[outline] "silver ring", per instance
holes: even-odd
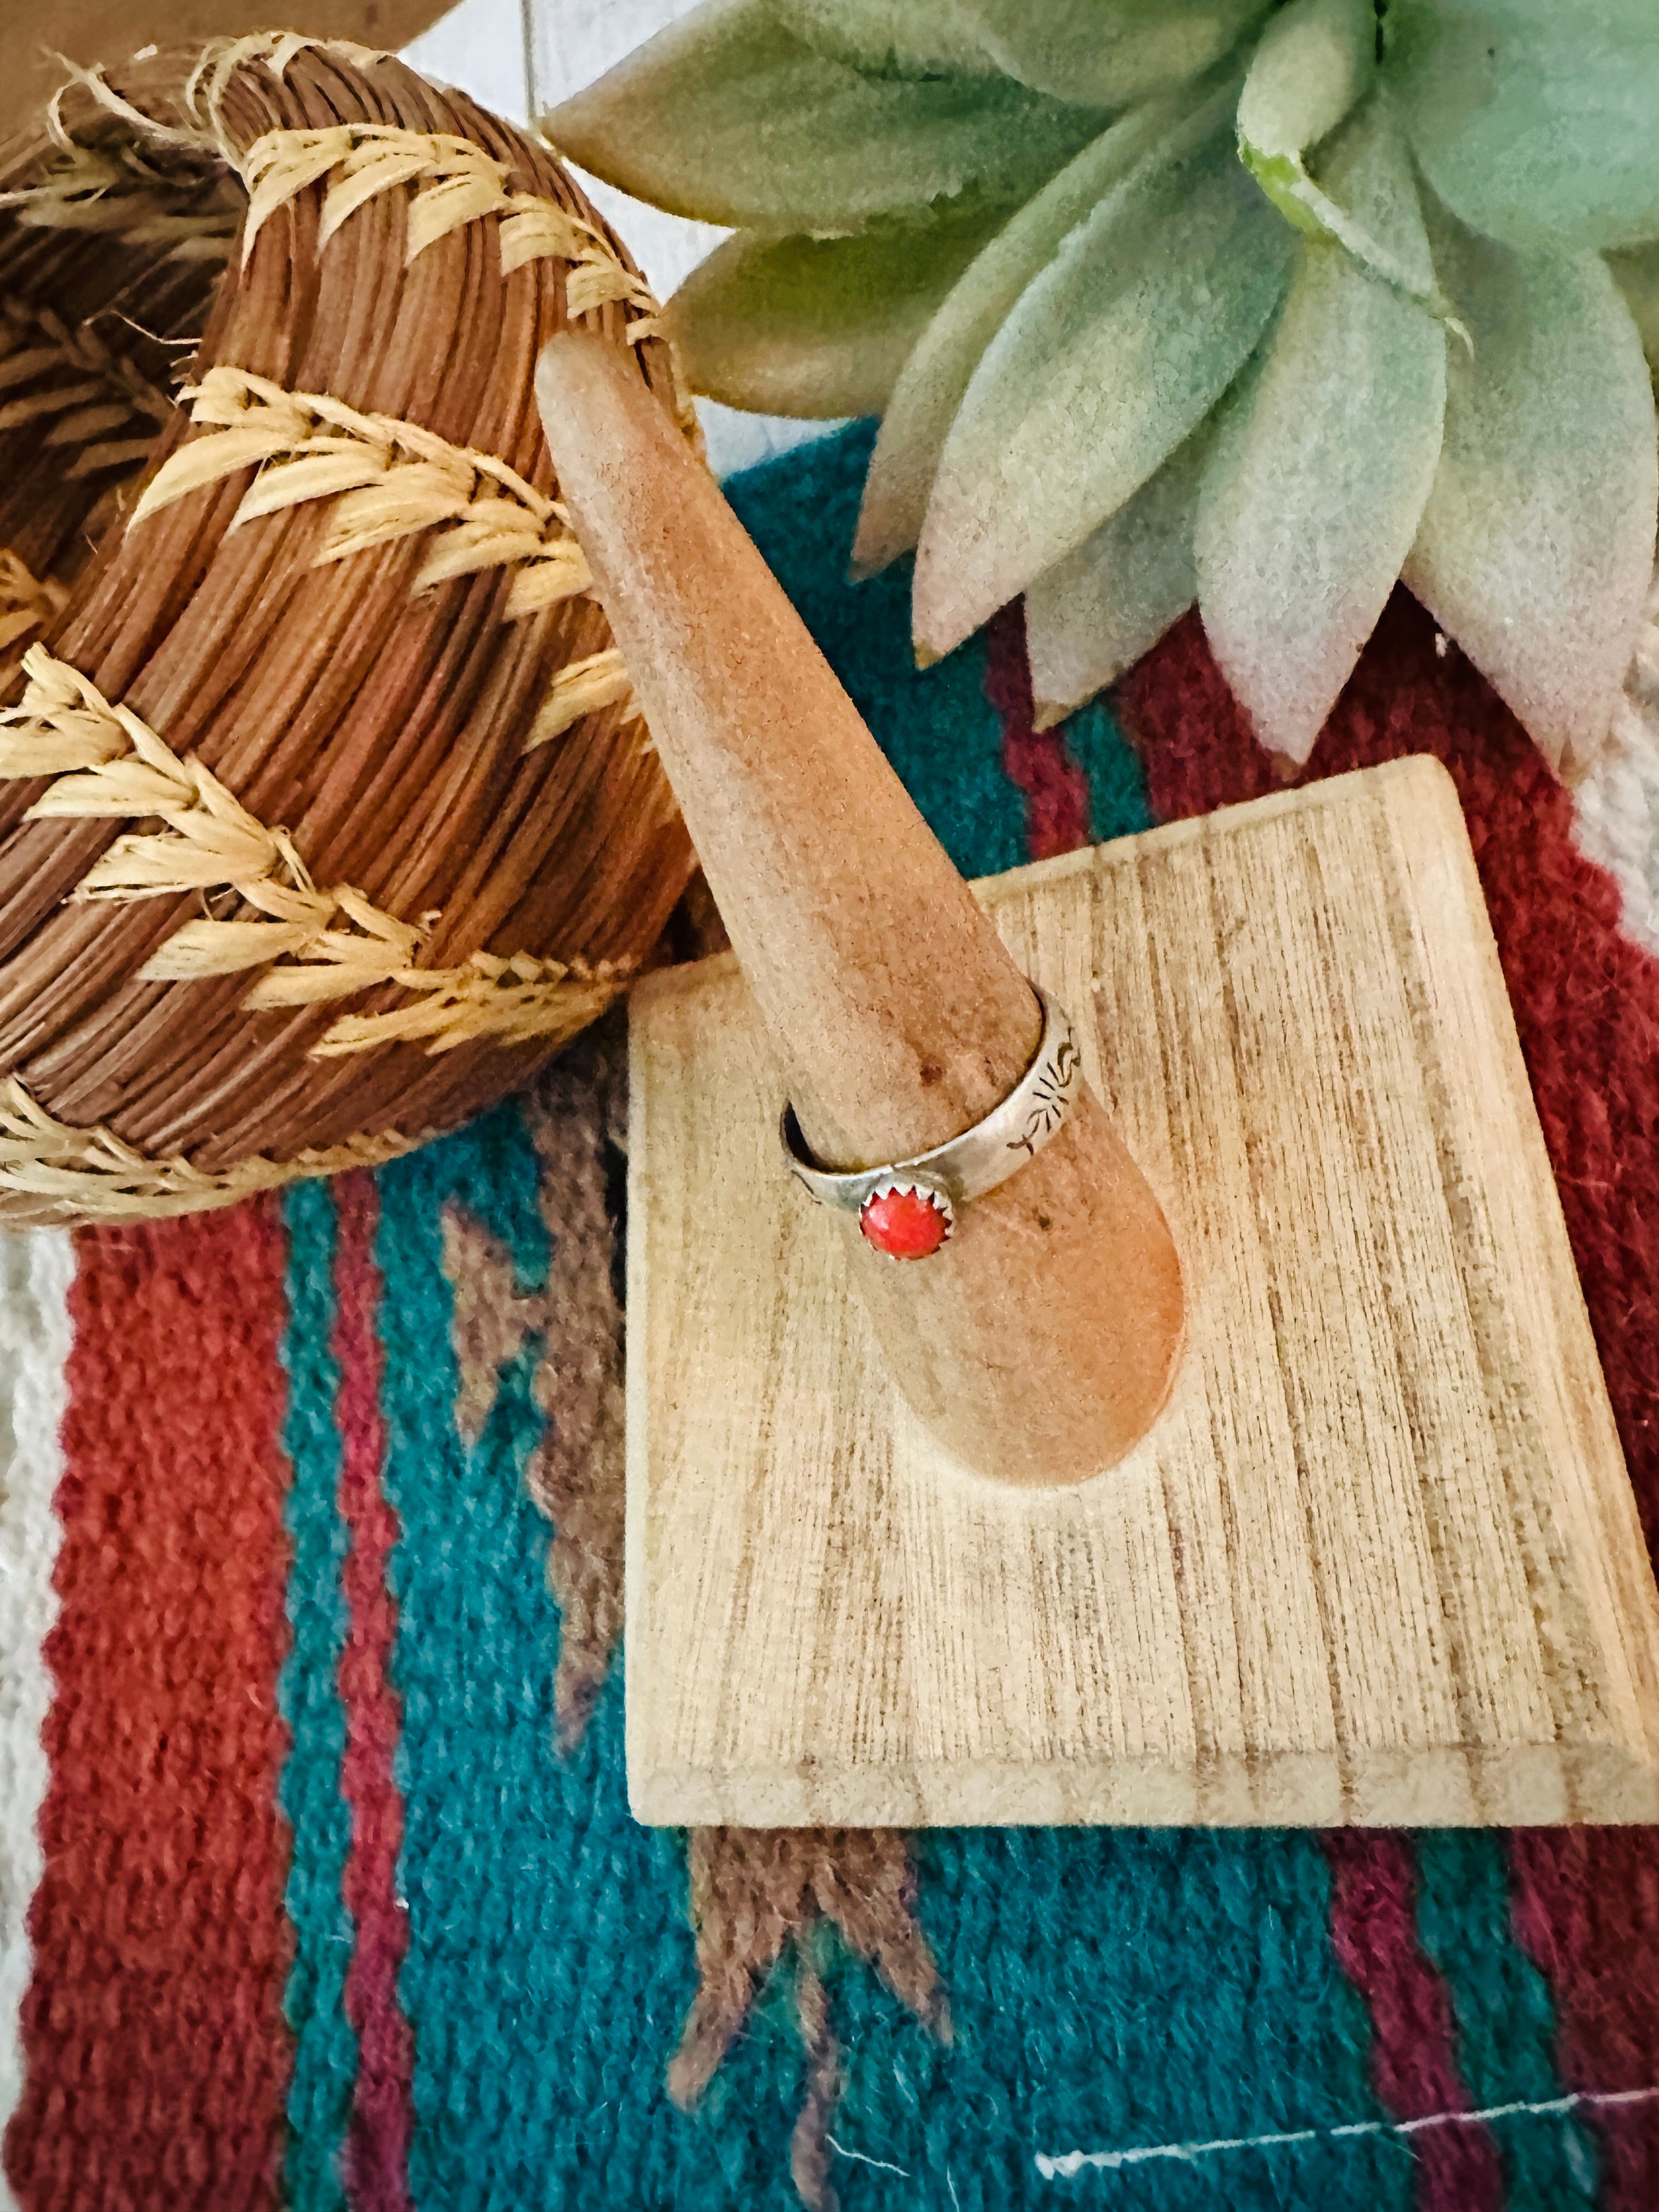
[[[780,1132],[790,1170],[818,1201],[855,1215],[868,1242],[894,1259],[923,1258],[949,1240],[957,1207],[997,1187],[1034,1158],[1060,1128],[1083,1087],[1079,1052],[1068,1016],[1039,986],[1032,986],[1042,1009],[1043,1026],[1034,1058],[1012,1091],[981,1121],[932,1151],[899,1162],[866,1170],[836,1171],[821,1167],[807,1149],[791,1104],[784,1107]]]

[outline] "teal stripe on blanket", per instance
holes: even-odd
[[[1547,2104],[1565,2094],[1553,2060],[1557,2022],[1547,1984],[1514,1939],[1506,1838],[1498,1831],[1451,1830],[1424,1832],[1417,1839],[1419,1874],[1418,1917],[1423,1948],[1448,1983],[1459,2032],[1459,2056],[1472,2103],[1480,2110],[1520,2103]],[[1490,2124],[1505,2177],[1505,2212],[1579,2212],[1596,2202],[1598,2159],[1594,2134],[1575,2114],[1520,2114]]]
[[[1069,719],[1065,726],[1066,745],[1085,772],[1091,794],[1091,834],[1096,843],[1139,833],[1152,826],[1143,767],[1105,700],[1095,700]]]
[[[283,1212],[289,1239],[289,1321],[281,1353],[290,1382],[283,1442],[294,1470],[285,1516],[293,1547],[287,1606],[294,1641],[278,1681],[278,1705],[293,1737],[278,1798],[293,1832],[293,1856],[285,1899],[295,1942],[284,2008],[295,2042],[284,2177],[286,2199],[295,2212],[345,2212],[340,2163],[357,2069],[357,2041],[344,2011],[344,1984],[352,1953],[353,1932],[341,1887],[350,1843],[350,1813],[339,1788],[347,1734],[337,1673],[349,1623],[340,1577],[348,1534],[337,1504],[341,1443],[334,1417],[339,1370],[333,1355],[335,1218],[328,1185],[294,1184],[283,1195]]]
[[[915,2204],[954,2212],[1024,2212],[1024,2208],[1110,2207],[1113,2212],[1213,2212],[1314,2205],[1337,2212],[1411,2212],[1414,2191],[1410,2151],[1388,2134],[1253,2146],[1249,2139],[1387,2118],[1369,2085],[1370,2029],[1362,2005],[1335,1966],[1327,1941],[1328,1877],[1316,1838],[1303,1834],[1095,1829],[925,1831],[914,1839],[921,1879],[920,1916],[939,1957],[956,2033],[950,2050],[935,2045],[863,1970],[847,1963],[831,1982],[836,2025],[848,2053],[834,2178],[844,2212]],[[1044,2174],[1037,2158],[1162,2148],[1174,2155]],[[878,2159],[910,2178],[901,2185],[860,2159]]]
[[[394,1679],[404,1708],[398,1777],[406,1801],[402,1882],[411,1918],[400,1990],[416,2038],[411,2197],[423,2212],[541,2212],[545,2209],[788,2206],[787,2137],[799,2093],[799,2051],[777,2036],[766,2096],[735,2133],[717,2125],[722,2096],[696,2121],[684,2120],[665,2098],[663,2076],[695,1984],[681,1836],[641,1830],[628,1814],[623,1786],[621,1680],[614,1671],[578,1751],[565,1763],[555,1750],[551,1687],[559,1622],[544,1573],[549,1531],[526,1493],[523,1469],[540,1420],[530,1395],[537,1344],[507,1369],[478,1448],[466,1451],[455,1429],[450,1289],[440,1263],[440,1221],[446,1205],[463,1204],[507,1246],[525,1289],[545,1280],[549,1248],[536,1203],[536,1158],[516,1110],[511,1107],[380,1173],[388,1492],[403,1528],[389,1577],[399,1607]]]

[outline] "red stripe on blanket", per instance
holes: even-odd
[[[1402,2120],[1468,2109],[1471,2102],[1456,2059],[1452,2008],[1443,1980],[1421,1948],[1415,1922],[1416,1869],[1407,1838],[1395,1832],[1331,1831],[1322,1838],[1331,1870],[1330,1936],[1336,1960],[1369,2007],[1373,2030],[1371,2070],[1378,2097],[1392,2118]],[[1485,2125],[1466,2124],[1421,2131],[1414,2136],[1418,2212],[1498,2212],[1504,2199],[1503,2174],[1495,2146]]]
[[[1659,2087],[1659,1830],[1645,1828],[1516,1831],[1510,1842],[1515,1881],[1514,1916],[1517,1941],[1552,1986],[1559,2020],[1557,2060],[1563,2080],[1573,2088],[1618,2092]],[[1606,2161],[1599,2203],[1602,2212],[1651,2212],[1659,2201],[1659,2098],[1625,2105],[1602,2104],[1584,2109],[1583,2117],[1601,2131]]]
[[[1063,726],[1037,732],[1033,726],[1033,693],[1026,650],[1024,601],[1014,601],[993,617],[987,632],[985,696],[1003,722],[1003,771],[1022,793],[1025,805],[1027,841],[1030,860],[1042,860],[1080,848],[1091,841],[1091,809],[1087,778],[1066,747]]]
[[[57,1689],[44,1734],[52,1775],[41,1820],[46,1869],[30,1915],[34,1975],[22,2012],[27,2083],[6,2143],[8,2171],[25,2212],[87,2212],[93,2207],[275,2206],[291,2051],[281,2011],[291,1941],[283,1908],[287,1832],[276,1816],[276,1790],[287,1741],[275,1693],[288,1634],[283,1604],[289,1552],[281,1513],[290,1473],[279,1441],[286,1389],[277,1352],[285,1310],[283,1238],[272,1202],[261,1198],[229,1212],[86,1234],[79,1243],[59,1508],[65,1532],[54,1580],[63,1607],[45,1649]]]
[[[1432,623],[1398,591],[1309,763],[1309,779],[1417,751],[1433,751],[1452,772],[1462,798],[1567,1224],[1650,1552],[1659,1551],[1659,1338],[1653,1285],[1659,1281],[1659,966],[1620,933],[1620,896],[1610,877],[1582,857],[1572,839],[1572,804],[1511,715],[1455,647],[1438,656]],[[1558,2062],[1565,2084],[1583,2092],[1643,2089],[1658,2083],[1659,1832],[1650,1828],[1517,1835],[1514,1848],[1516,1935],[1550,1981],[1559,2021]],[[1188,617],[1118,689],[1117,707],[1146,761],[1155,820],[1188,816],[1267,792],[1273,778],[1209,654],[1197,617]],[[1588,2110],[1608,2146],[1606,2212],[1650,2212],[1659,2199],[1659,2100]]]
[[[389,1675],[397,1625],[386,1571],[398,1530],[382,1486],[386,1433],[380,1407],[381,1349],[377,1330],[382,1284],[373,1250],[380,1210],[374,1176],[360,1171],[343,1176],[334,1185],[337,1221],[335,1352],[340,1376],[336,1412],[343,1447],[339,1498],[350,1542],[342,1571],[349,1630],[339,1664],[339,1688],[347,1730],[341,1790],[352,1812],[352,1840],[342,1889],[357,1934],[345,1990],[346,2011],[359,2039],[360,2060],[347,2152],[347,2180],[354,2212],[406,2212],[410,2202],[406,2166],[412,2126],[413,2039],[398,1997],[398,1978],[408,1942],[408,1918],[396,1889],[404,1805],[392,1771],[402,1715]]]

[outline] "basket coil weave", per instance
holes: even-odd
[[[614,341],[695,440],[640,274],[549,149],[384,55],[275,33],[76,78],[37,136],[0,157],[0,1221],[80,1221],[219,1205],[289,1178],[391,1158],[520,1085],[647,960],[693,871],[692,854],[553,483],[532,388],[538,349],[573,320]]]

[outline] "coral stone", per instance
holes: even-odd
[[[927,1256],[940,1248],[949,1233],[949,1220],[944,1209],[920,1190],[896,1189],[873,1195],[864,1204],[859,1222],[865,1238],[878,1249],[897,1260],[913,1260]]]

